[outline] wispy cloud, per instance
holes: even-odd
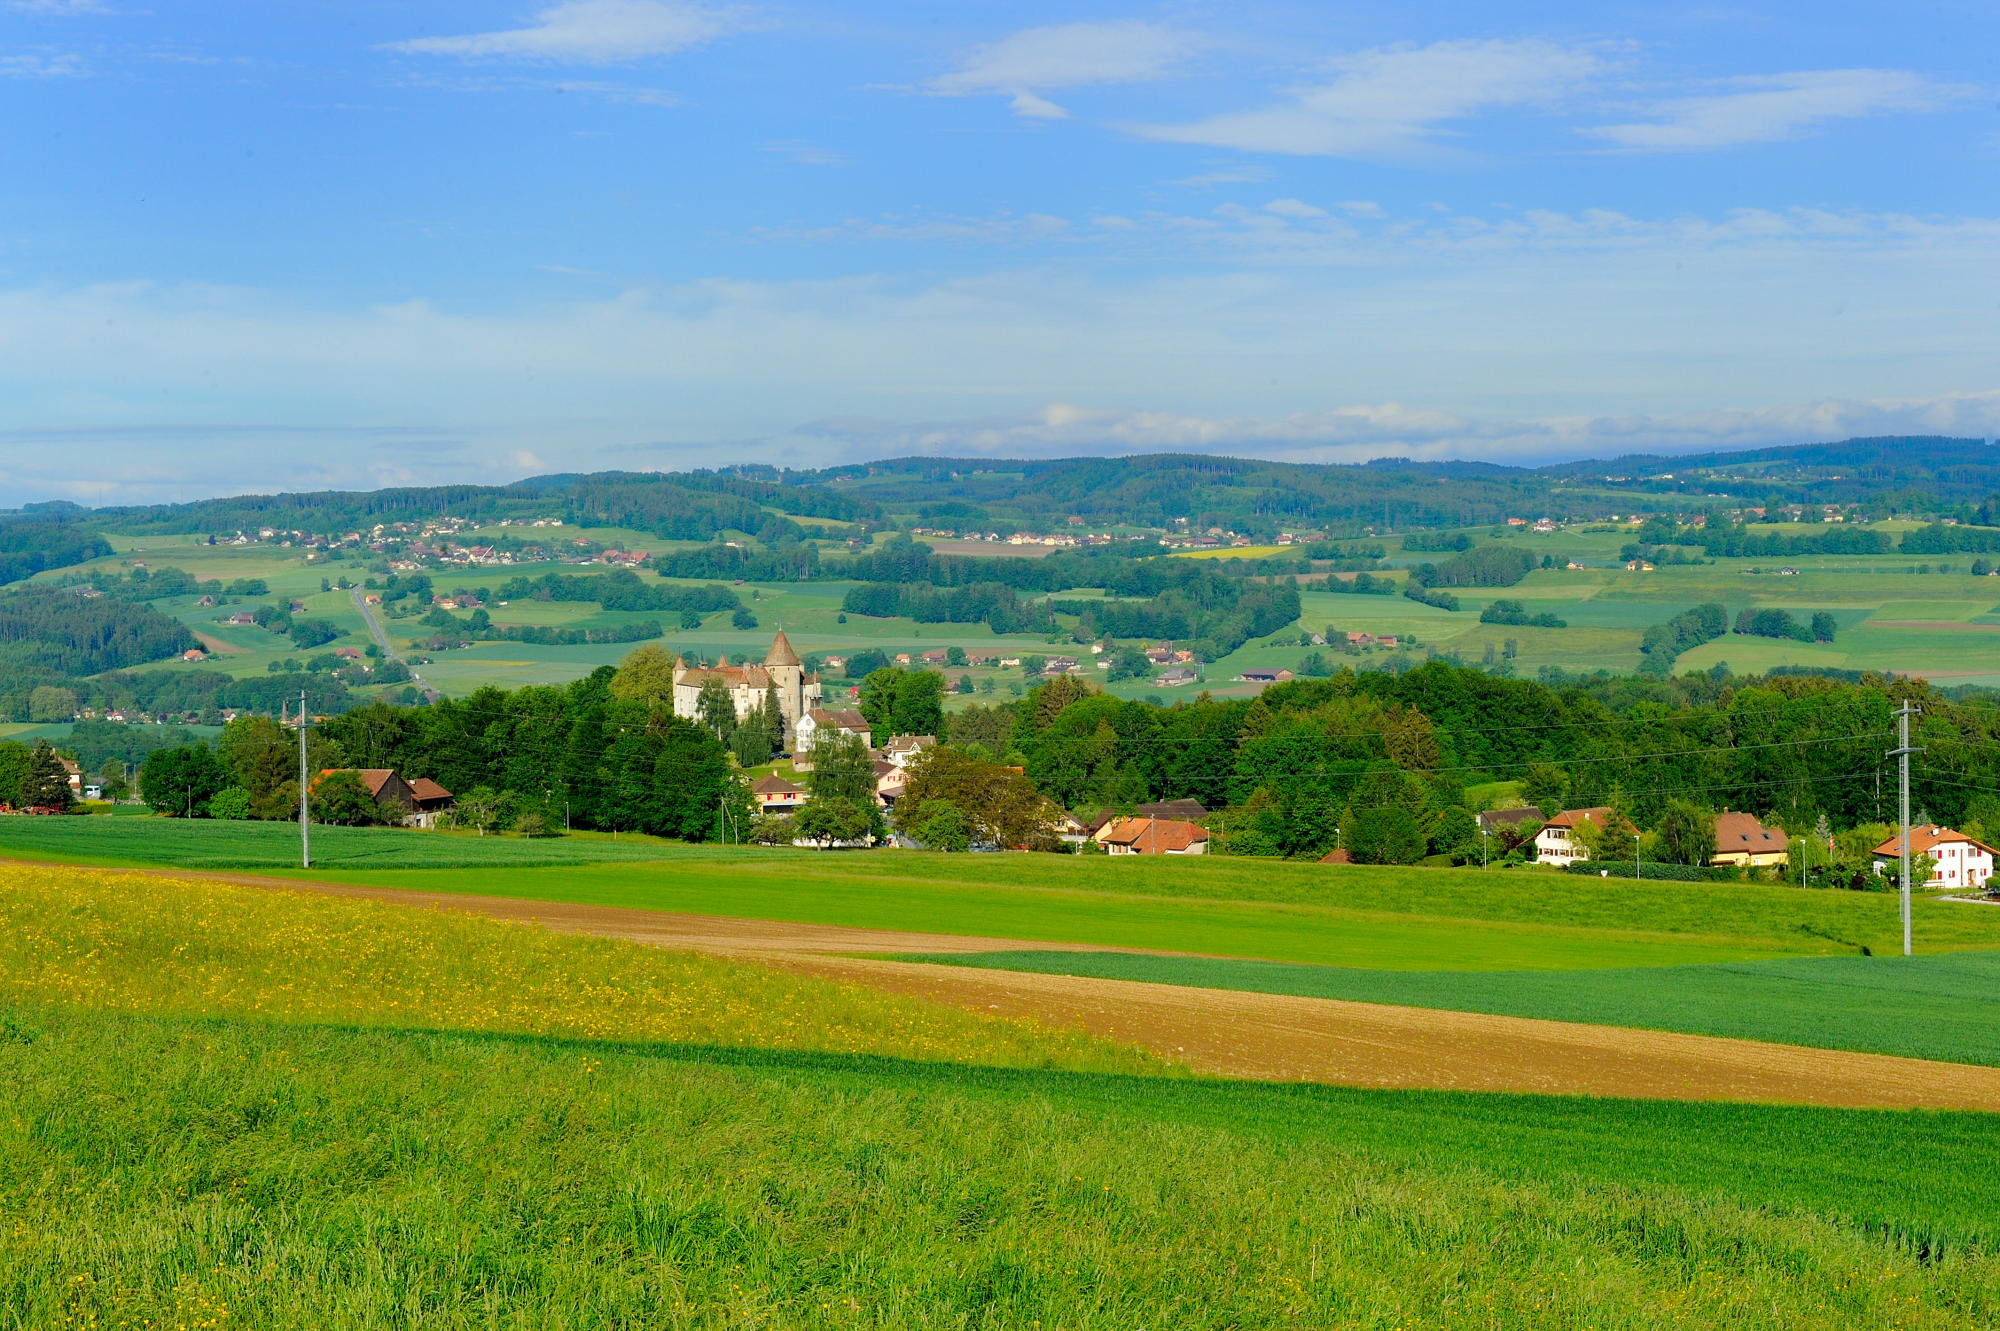
[[[1894,70],[1857,69],[1801,72],[1729,80],[1721,93],[1663,100],[1645,108],[1646,122],[1595,127],[1582,132],[1628,149],[1656,151],[1697,150],[1787,139],[1825,121],[1894,113],[1923,113],[1941,110],[1972,95],[1976,90],[1939,83],[1918,74]]]
[[[806,165],[827,166],[840,166],[849,164],[850,159],[839,153],[806,140],[775,140],[758,145],[762,151],[780,155],[795,163]]]
[[[612,63],[668,54],[699,44],[742,25],[739,12],[665,0],[570,0],[538,12],[530,25],[516,29],[470,35],[421,38],[388,44],[387,48],[407,53],[482,58],[502,58],[592,63]]]
[[[1188,176],[1168,183],[1195,188],[1209,188],[1219,184],[1255,183],[1270,179],[1274,173],[1268,168],[1255,165],[1244,165]]]
[[[54,78],[82,76],[85,72],[78,57],[71,53],[47,57],[34,55],[0,56],[0,76],[24,78]]]
[[[76,16],[114,13],[112,9],[96,0],[10,0],[4,8],[51,16]]]
[[[1283,198],[1267,202],[1263,207],[1264,211],[1278,216],[1295,219],[1314,219],[1328,216],[1327,210],[1290,198]]]
[[[1187,49],[1187,39],[1171,30],[1142,22],[1126,21],[1069,24],[1023,30],[974,53],[959,70],[927,81],[925,88],[934,94],[950,96],[1007,95],[1016,114],[1030,118],[1061,119],[1070,113],[1039,94],[1069,88],[1145,81],[1162,76]]]
[[[1604,60],[1593,51],[1541,41],[1465,40],[1371,50],[1329,61],[1331,80],[1289,88],[1284,102],[1260,110],[1222,114],[1184,125],[1141,124],[1128,127],[1144,137],[1257,152],[1377,159],[1433,155],[1449,124],[1492,109],[1555,105],[1605,71]]]
[[[1070,233],[1072,225],[1064,218],[1038,213],[1021,216],[975,217],[886,215],[875,218],[849,218],[838,226],[801,228],[762,228],[756,234],[765,239],[796,241],[947,241],[1014,244],[1048,239]]]

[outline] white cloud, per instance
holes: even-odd
[[[1144,81],[1162,76],[1187,49],[1186,39],[1169,30],[1139,21],[1067,24],[1021,31],[975,53],[959,70],[930,80],[923,86],[933,94],[950,96],[1007,95],[1016,114],[1027,118],[1066,119],[1069,112],[1038,94],[1068,88]]]
[[[1168,182],[1173,184],[1204,189],[1219,184],[1244,183],[1255,183],[1270,179],[1274,173],[1266,167],[1247,165],[1199,174]]]
[[[1385,210],[1378,204],[1371,201],[1343,201],[1336,204],[1339,208],[1353,216],[1374,219],[1385,217]]]
[[[1129,128],[1144,137],[1257,152],[1361,158],[1400,158],[1433,153],[1448,124],[1494,108],[1552,105],[1584,86],[1605,70],[1604,62],[1592,52],[1542,41],[1462,40],[1417,47],[1404,45],[1367,51],[1330,61],[1332,81],[1291,88],[1285,102],[1262,110],[1223,114],[1185,125],[1136,125]]]
[[[31,13],[55,16],[75,16],[95,14],[108,14],[114,12],[97,0],[14,0],[5,7]]]
[[[84,72],[76,55],[65,54],[51,57],[30,56],[0,56],[0,76],[27,78],[53,78],[83,76]]]
[[[1292,198],[1284,198],[1267,202],[1263,207],[1264,211],[1278,216],[1297,219],[1325,218],[1328,211]]]
[[[1940,84],[1912,72],[1859,69],[1791,73],[1729,80],[1727,92],[1662,101],[1645,109],[1651,121],[1591,128],[1582,132],[1629,149],[1663,151],[1705,149],[1787,139],[1825,121],[1891,113],[1920,113],[1940,110],[1972,94],[1970,89]]]
[[[388,49],[417,54],[512,58],[566,62],[609,63],[668,54],[698,44],[741,25],[735,12],[666,0],[571,0],[537,12],[532,25],[518,29],[462,36],[422,38],[389,44]]]

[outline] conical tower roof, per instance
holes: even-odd
[[[781,628],[777,633],[764,663],[767,667],[774,665],[796,667],[801,665],[800,659],[793,650]]]

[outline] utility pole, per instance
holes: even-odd
[[[1482,871],[1489,869],[1489,828],[1482,822],[1480,830],[1482,838]]]
[[[1899,852],[1900,870],[1900,909],[1903,934],[1903,956],[1911,956],[1911,873],[1909,799],[1909,755],[1919,751],[1909,744],[1909,718],[1918,713],[1906,697],[1900,710],[1893,714],[1898,720],[1898,748],[1888,755],[1899,759],[1899,812],[1901,831]]]
[[[308,719],[306,707],[306,693],[301,689],[301,709],[298,719],[299,749],[299,790],[300,798],[299,815],[301,842],[302,868],[310,869],[309,828],[309,793],[306,727]]]

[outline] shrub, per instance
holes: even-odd
[[[249,792],[238,786],[232,786],[211,797],[209,804],[209,816],[216,819],[235,820],[248,820],[251,815],[251,797]]]
[[[1616,878],[1688,882],[1708,882],[1713,877],[1707,869],[1689,865],[1642,861],[1638,865],[1639,873],[1635,875],[1635,866],[1632,860],[1608,860],[1575,861],[1565,866],[1565,873],[1591,877],[1606,875]]]

